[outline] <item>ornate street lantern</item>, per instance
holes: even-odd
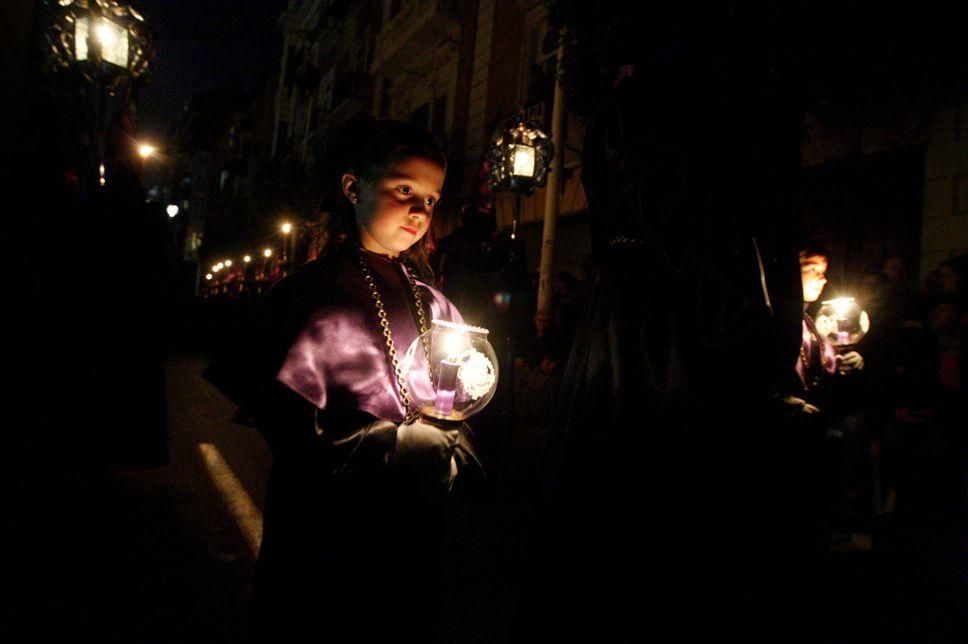
[[[533,194],[534,188],[545,185],[549,166],[554,154],[554,146],[549,137],[535,121],[525,121],[522,117],[512,117],[499,127],[492,137],[488,155],[488,181],[493,191],[509,190],[515,194],[511,239],[516,238],[521,206],[521,196]]]
[[[132,7],[116,0],[46,0],[55,17],[48,30],[47,37],[56,66],[63,69],[77,67],[88,80],[111,85],[122,77],[138,78],[146,72],[152,52],[152,37],[143,17]]]
[[[548,168],[554,153],[554,147],[548,135],[534,122],[517,118],[513,118],[500,127],[492,138],[488,156],[489,162],[489,182],[494,191],[508,190],[521,194],[531,194],[535,187],[545,185]]]

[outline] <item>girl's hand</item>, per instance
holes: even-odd
[[[852,351],[836,356],[837,366],[840,373],[843,374],[862,371],[864,367],[864,361],[862,355],[855,351]]]
[[[458,430],[444,430],[418,420],[410,424],[402,424],[397,429],[396,445],[392,459],[393,463],[418,472],[421,478],[450,487],[457,472],[453,457],[459,434]]]
[[[817,407],[800,398],[790,395],[782,396],[782,402],[794,408],[798,408],[798,411],[804,415],[811,416],[819,414],[821,410]]]

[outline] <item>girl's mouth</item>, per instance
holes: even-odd
[[[411,227],[405,226],[401,226],[401,228],[412,235],[416,235],[417,233],[417,229]]]

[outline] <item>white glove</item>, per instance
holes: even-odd
[[[445,430],[416,419],[413,423],[400,425],[397,429],[396,444],[392,459],[393,463],[418,473],[419,477],[431,483],[438,483],[449,489],[457,473],[457,467],[454,452],[459,436],[458,430]]]
[[[820,413],[820,408],[808,403],[802,399],[791,395],[787,395],[782,397],[782,401],[786,404],[795,407],[800,406],[800,412],[808,416],[816,415]]]
[[[864,367],[864,359],[857,351],[850,351],[836,357],[838,372],[844,374],[862,371]]]

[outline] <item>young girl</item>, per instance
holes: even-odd
[[[462,322],[456,307],[414,272],[426,267],[428,233],[445,177],[446,159],[433,137],[416,126],[394,121],[370,121],[350,129],[340,165],[337,243],[327,253],[276,285],[265,298],[243,357],[214,362],[207,376],[250,413],[272,449],[274,460],[266,500],[264,536],[256,574],[250,630],[252,640],[284,641],[306,637],[328,641],[387,639],[433,641],[436,636],[443,529],[443,501],[466,465],[476,462],[464,429],[445,431],[418,421],[397,361],[433,318]]]

